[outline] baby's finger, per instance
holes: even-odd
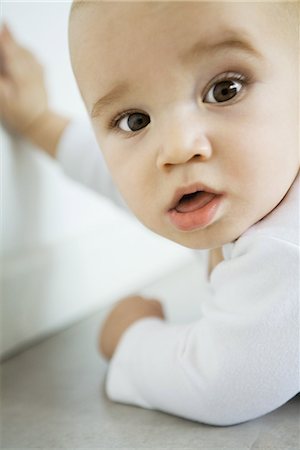
[[[6,26],[3,26],[1,30],[0,31],[0,44],[1,46],[5,46],[8,48],[13,49],[18,47],[18,44],[14,37],[13,37],[11,33]]]
[[[19,46],[19,44],[6,23],[4,23],[0,31],[0,44],[3,43],[7,43],[8,46],[9,44],[12,48],[15,47]]]
[[[4,78],[0,76],[0,119],[2,122],[5,118],[5,112],[9,103],[11,92],[11,86],[9,82]]]
[[[14,40],[13,34],[12,33],[9,27],[6,23],[3,23],[1,33],[5,38],[9,39]]]
[[[1,62],[2,72],[7,74],[12,72],[13,74],[14,70],[14,65],[18,63],[20,59],[21,49],[13,43],[6,39],[1,39],[0,37],[0,48]]]
[[[3,53],[2,51],[1,53],[1,46],[0,49],[0,75],[4,75],[5,73],[5,59]]]
[[[10,77],[16,81],[22,80],[32,73],[32,70],[36,68],[36,64],[37,62],[30,51],[19,45],[6,41],[2,41],[0,44],[0,49],[1,61],[2,73]]]
[[[26,48],[21,45],[13,35],[12,33],[6,24],[5,23],[0,31],[0,48],[2,48],[3,52],[9,56],[14,56],[15,54],[19,56],[23,54],[30,53]]]

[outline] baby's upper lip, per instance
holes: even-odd
[[[168,207],[168,211],[170,211],[176,207],[183,196],[185,195],[194,193],[198,191],[204,191],[210,193],[212,193],[218,195],[222,195],[223,193],[198,182],[193,183],[187,186],[183,186],[177,189],[174,194],[172,199]]]

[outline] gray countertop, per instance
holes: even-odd
[[[300,409],[300,395],[295,397],[278,410],[252,421],[229,427],[216,427],[197,423],[159,412],[111,402],[105,395],[104,386],[107,363],[98,355],[96,347],[96,339],[99,327],[108,309],[105,309],[2,363],[1,368],[2,393],[1,422],[1,449],[24,449],[28,448],[49,449],[57,448],[80,449],[96,448],[101,449],[173,449],[223,449],[264,449],[299,450],[300,446],[299,415]]]

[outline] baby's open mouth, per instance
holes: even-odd
[[[196,191],[196,192],[188,194],[183,195],[176,206],[175,207],[176,211],[182,213],[190,212],[194,211],[203,207],[211,201],[216,195],[216,194],[210,192],[202,191]]]
[[[167,213],[168,218],[171,223],[177,230],[184,231],[192,231],[198,229],[207,227],[213,219],[219,206],[223,201],[225,193],[220,191],[216,191],[199,183],[195,183],[189,186],[180,188],[176,191],[172,201],[169,206]]]

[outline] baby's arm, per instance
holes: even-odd
[[[117,346],[110,363],[106,387],[108,396],[113,400],[159,410],[201,422],[217,425],[230,425],[253,419],[274,410],[296,395],[299,390],[299,367],[298,280],[296,276],[298,265],[298,249],[292,244],[262,236],[253,240],[246,238],[236,244],[233,257],[221,264],[212,274],[211,280],[214,296],[203,303],[203,316],[197,321],[187,325],[170,324],[155,317],[146,318],[130,325],[124,333]]]
[[[0,35],[0,61],[1,65],[0,78],[0,113],[1,121],[8,131],[18,134],[27,139],[36,146],[44,150],[51,156],[55,158],[56,154],[57,145],[62,134],[70,120],[56,113],[49,108],[47,93],[44,80],[43,68],[31,52],[24,48],[16,41],[7,27],[3,26]]]
[[[159,301],[155,300],[150,301],[138,296],[132,296],[122,300],[116,305],[113,308],[108,316],[105,320],[100,331],[99,340],[99,349],[105,358],[111,359],[122,336],[130,325],[141,318],[152,317],[156,317],[161,319],[165,318],[161,304]],[[209,256],[208,273],[210,274],[217,265],[224,260],[223,257],[222,248],[217,248],[209,251]]]

